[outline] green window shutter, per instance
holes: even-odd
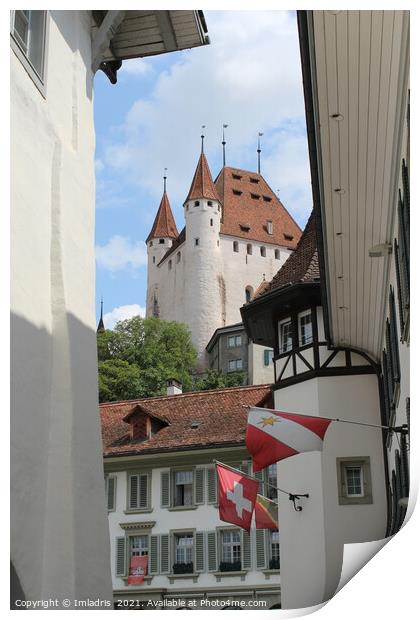
[[[271,351],[266,349],[264,351],[264,366],[269,366],[270,362],[270,355]]]
[[[266,551],[265,538],[266,538],[264,529],[256,529],[256,569],[262,569],[266,568]]]
[[[161,573],[170,573],[170,568],[169,563],[170,565],[169,550],[169,534],[160,534],[160,552],[161,564],[160,562],[161,569]]]
[[[207,532],[207,550],[208,568],[208,572],[216,571],[218,567],[217,566],[217,553],[216,536],[216,532]]]
[[[116,537],[116,576],[122,577],[126,576],[126,537]]]
[[[203,572],[205,569],[205,532],[196,532],[195,539],[195,565],[194,569],[198,572]]]
[[[165,471],[161,473],[161,507],[170,507],[170,471]]]
[[[138,475],[130,475],[129,478],[129,509],[133,509],[138,507]]]
[[[113,511],[116,507],[116,483],[117,481],[115,476],[108,476],[107,479],[106,489],[107,493],[107,505],[108,511]]]
[[[215,466],[211,468],[207,469],[207,502],[210,504],[215,504],[217,501],[217,478]]]
[[[139,508],[148,508],[148,474],[142,474],[138,476],[139,480]]]
[[[241,552],[242,564],[242,569],[251,569],[251,538],[250,534],[244,530],[242,530],[242,548]]]
[[[150,538],[149,561],[149,574],[158,574],[159,570],[158,561],[158,555],[159,547],[158,543],[159,539],[158,535],[151,535]]]
[[[204,504],[204,478],[205,470],[202,468],[197,468],[195,471],[195,504]]]

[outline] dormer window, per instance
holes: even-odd
[[[271,202],[272,200],[272,198],[268,196],[265,196],[264,194],[263,199],[266,202]]]
[[[284,237],[286,241],[287,240],[290,241],[294,239],[294,236],[290,234],[286,233],[284,233]]]
[[[249,231],[250,229],[250,225],[245,223],[240,223],[239,225],[241,230],[245,231]]]
[[[232,173],[232,178],[236,180],[241,180],[242,178],[242,176],[238,174]]]
[[[290,317],[280,322],[279,327],[279,347],[280,353],[284,353],[289,351],[293,349],[292,330],[292,322]]]
[[[271,220],[267,220],[267,230],[268,234],[272,235],[273,233],[273,222]]]
[[[255,200],[259,200],[260,199],[260,195],[253,193],[251,193],[251,198]]]
[[[240,190],[234,189],[232,190],[234,195],[238,195],[238,196],[242,195],[243,192]]]
[[[251,177],[250,178],[250,182],[255,184],[259,183],[259,179]]]
[[[309,310],[305,312],[298,315],[298,320],[299,342],[299,346],[303,346],[309,344],[313,341],[312,324],[311,311]]]

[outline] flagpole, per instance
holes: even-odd
[[[228,465],[217,460],[213,458],[213,462],[231,470],[236,473],[249,478],[277,490],[278,491],[288,495],[289,499],[303,497],[309,497],[309,494],[294,494],[290,492],[286,491],[267,482],[261,480],[244,472],[243,471]]]
[[[249,409],[258,409],[265,412],[270,411],[276,413],[283,413],[298,416],[316,419],[322,419],[351,424],[375,428],[397,432],[406,433],[408,432],[407,425],[403,425],[399,427],[395,427],[358,422],[343,419],[335,418],[330,418],[323,416],[316,416],[308,414],[304,414],[292,412],[285,412],[273,409],[258,407],[254,407],[247,405],[243,405],[244,408]]]

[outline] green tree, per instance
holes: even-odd
[[[211,368],[207,373],[196,380],[193,387],[193,391],[216,389],[239,386],[244,385],[245,381],[245,374],[241,372],[233,372],[235,373],[224,374],[220,371]]]
[[[137,316],[117,323],[114,330],[107,330],[98,336],[98,348],[100,401],[160,395],[165,393],[167,379],[174,378],[181,382],[185,391],[189,391],[192,387],[191,375],[195,365],[197,356],[189,331],[185,325],[172,321],[165,321],[155,318],[144,318]],[[114,365],[115,361],[123,361],[126,365]],[[125,381],[121,376],[125,371],[129,378]],[[129,388],[130,380],[134,384]],[[128,392],[130,396],[121,396]]]

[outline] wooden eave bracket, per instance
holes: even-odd
[[[116,33],[125,16],[125,11],[113,11],[109,10],[98,29],[92,41],[92,70],[95,74],[103,60],[104,54],[109,48],[111,40]]]

